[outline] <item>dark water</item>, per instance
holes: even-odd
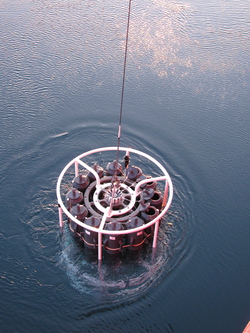
[[[0,321],[1,332],[163,332],[188,333],[241,332],[250,319],[250,282],[249,223],[250,219],[249,166],[250,101],[249,80],[249,0],[171,2],[160,0],[133,0],[123,120],[122,145],[136,148],[152,155],[168,169],[174,184],[174,200],[160,232],[156,258],[152,259],[150,249],[131,262],[104,263],[100,273],[95,261],[89,263],[72,240],[66,228],[63,236],[59,231],[55,189],[57,178],[64,166],[74,157],[90,149],[116,144],[116,139],[122,76],[125,33],[128,1],[32,0],[0,1],[1,51],[0,55],[1,119],[0,144],[1,192],[0,265],[1,274]]]

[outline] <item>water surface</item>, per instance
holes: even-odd
[[[62,236],[59,231],[55,190],[57,178],[64,166],[75,156],[93,148],[115,145],[119,112],[128,1],[32,0],[0,1],[1,28],[0,59],[0,95],[1,129],[0,133],[1,205],[0,249],[1,273],[0,323],[3,332],[133,332],[241,332],[250,319],[249,222],[249,104],[249,1],[205,1],[197,0],[175,2],[156,0],[132,1],[128,57],[121,144],[149,153],[167,167],[174,184],[174,200],[160,232],[156,256],[153,261],[150,249],[145,251],[134,261],[117,261],[114,266],[105,261],[101,273],[95,261],[89,262],[73,241],[67,229]]]

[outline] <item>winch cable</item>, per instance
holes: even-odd
[[[119,156],[120,142],[121,136],[122,120],[123,106],[124,94],[125,80],[126,72],[127,56],[128,46],[129,28],[130,22],[131,4],[132,0],[129,0],[129,4],[127,21],[126,38],[125,45],[124,64],[123,69],[122,86],[121,93],[120,110],[119,121],[118,130],[117,143],[116,158],[114,168],[115,166],[114,176],[112,182],[116,182],[118,181],[117,177],[119,161]]]

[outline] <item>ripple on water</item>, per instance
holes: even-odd
[[[10,180],[8,176],[3,183],[13,186],[20,199],[17,203],[24,227],[22,237],[26,241],[22,243],[26,254],[32,263],[41,262],[44,270],[49,272],[56,270],[62,271],[61,283],[68,284],[84,297],[85,316],[87,316],[96,310],[101,311],[111,307],[111,303],[115,306],[130,302],[138,299],[146,294],[166,277],[176,272],[184,263],[192,252],[192,239],[194,225],[193,206],[195,188],[191,187],[188,175],[185,168],[180,168],[180,161],[168,146],[168,155],[164,146],[158,145],[156,137],[149,137],[139,131],[125,132],[123,140],[128,142],[130,146],[133,142],[133,148],[141,150],[152,155],[169,170],[174,184],[174,199],[168,213],[162,220],[156,254],[152,256],[151,246],[147,245],[139,255],[131,260],[125,257],[112,261],[103,260],[101,270],[95,257],[93,261],[85,255],[84,250],[77,246],[66,225],[63,235],[59,236],[59,226],[55,191],[57,178],[65,165],[73,157],[83,152],[78,148],[71,149],[85,136],[92,138],[85,141],[86,150],[94,148],[101,142],[109,145],[114,136],[110,124],[93,123],[90,121],[81,126],[69,128],[67,132],[62,132],[44,137],[34,137],[34,144],[30,146],[25,146],[20,150],[19,157],[15,157],[15,163],[6,164],[4,168],[7,172],[11,167],[11,174],[18,174],[18,170],[27,170],[27,175],[20,178],[17,186],[14,179]],[[58,285],[58,271],[57,274],[50,274],[49,281],[47,276],[41,277],[38,282],[44,285]],[[150,174],[154,173],[155,169],[151,169]],[[180,140],[176,135],[175,140]],[[147,167],[142,165],[142,170]],[[20,234],[15,236],[20,238]]]
[[[54,265],[65,273],[69,284],[77,291],[85,295],[86,316],[97,309],[104,309],[112,304],[117,305],[133,301],[144,295],[153,287],[160,283],[163,279],[176,271],[185,262],[192,251],[192,237],[194,221],[193,212],[193,191],[187,181],[187,175],[179,173],[178,163],[172,159],[167,163],[171,164],[170,172],[174,185],[174,199],[169,211],[162,221],[159,233],[159,239],[156,252],[153,256],[150,244],[136,257],[131,260],[126,257],[119,258],[111,261],[103,260],[101,269],[98,265],[97,260],[85,255],[85,250],[78,246],[71,235],[66,224],[63,235],[59,236],[59,229],[55,193],[56,181],[55,170],[51,173],[55,163],[52,159],[43,161],[43,155],[36,162],[36,167],[33,171],[34,182],[25,193],[30,203],[23,220],[28,241],[26,246],[30,247],[29,256],[45,262],[48,267]],[[36,154],[39,147],[55,156],[55,161],[64,161],[70,146],[72,156],[72,144],[78,141],[86,129],[90,130],[87,125],[78,128],[78,133],[73,129],[57,135],[49,136],[33,148],[32,153],[28,152],[27,159]],[[133,139],[135,148],[140,149],[142,140],[149,151],[156,151],[154,157],[164,164],[165,152],[137,132]],[[111,131],[110,127],[102,126],[95,131],[95,139],[109,137]],[[37,175],[46,174],[46,181],[42,184]],[[64,150],[58,149],[60,145],[59,138],[63,138]],[[61,165],[61,169],[65,166]]]

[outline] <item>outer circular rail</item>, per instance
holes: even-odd
[[[126,205],[123,205],[123,207],[120,211],[112,209],[112,205],[103,208],[98,200],[98,196],[101,191],[106,189],[111,183],[102,184],[102,181],[97,172],[82,160],[89,155],[104,152],[115,151],[118,147],[104,147],[102,148],[94,149],[77,156],[66,165],[60,174],[58,178],[56,190],[58,203],[59,215],[59,223],[62,230],[64,224],[63,219],[63,212],[72,221],[83,228],[98,234],[98,259],[102,260],[102,250],[103,244],[102,235],[110,235],[114,236],[119,235],[124,235],[136,233],[154,225],[153,248],[156,248],[159,225],[160,220],[167,212],[171,204],[173,196],[173,185],[170,176],[164,167],[155,159],[146,153],[130,148],[120,147],[120,151],[125,151],[126,155],[135,154],[150,160],[154,165],[158,167],[159,172],[159,176],[145,179],[137,181],[132,188],[127,185],[122,185],[121,188],[127,190],[130,202]],[[61,193],[62,182],[66,173],[73,164],[75,168],[75,177],[78,176],[79,165],[80,165],[95,177],[94,195],[94,204],[98,209],[101,222],[98,228],[90,226],[74,217],[67,208],[62,200]],[[165,185],[163,193],[163,199],[161,211],[157,217],[141,226],[135,228],[124,230],[104,230],[105,222],[109,222],[111,217],[120,217],[118,216],[126,213],[130,214],[131,209],[142,191],[141,186],[151,182],[158,182],[160,181],[164,181]]]

